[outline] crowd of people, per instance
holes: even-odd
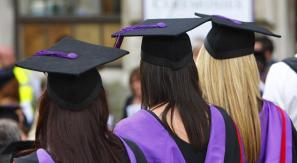
[[[0,47],[0,163],[26,163],[30,162],[47,163],[123,163],[199,163],[297,163],[297,89],[297,56],[278,62],[273,59],[273,44],[269,37],[281,37],[258,25],[215,15],[196,14],[197,18],[155,19],[148,19],[138,24],[120,29],[112,34],[116,41],[114,47],[109,47],[87,43],[70,37],[65,37],[48,49],[42,49],[32,56],[16,63],[12,50]],[[101,76],[96,67],[103,65],[128,55],[129,52],[121,49],[123,38],[132,36],[142,36],[140,65],[132,71],[129,80],[131,92],[122,110],[122,120],[111,129],[108,122],[110,112]],[[211,22],[212,26],[199,50],[193,49],[187,32],[207,22]],[[45,77],[33,75],[36,71],[46,73]],[[260,34],[256,38],[255,33]]]

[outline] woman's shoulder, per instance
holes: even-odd
[[[116,131],[120,129],[122,130],[123,129],[128,129],[137,128],[141,127],[139,125],[143,126],[145,123],[146,122],[150,119],[149,113],[147,113],[147,111],[142,109],[142,110],[139,111],[133,115],[124,119],[123,119],[116,124],[114,131]]]
[[[55,162],[48,152],[44,149],[41,148],[27,155],[15,158],[13,160],[14,163],[55,163]]]
[[[262,103],[262,107],[260,112],[259,115],[260,113],[260,118],[261,118],[274,115],[278,115],[278,114],[285,117],[285,118],[289,118],[288,114],[279,106],[272,102],[268,100],[263,99]]]
[[[212,105],[210,105],[210,108],[211,116],[215,118],[222,117],[224,119],[225,123],[232,122],[233,124],[233,121],[231,117],[230,115],[229,117],[229,115],[224,108],[218,106]]]

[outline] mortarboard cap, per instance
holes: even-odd
[[[141,56],[142,60],[151,64],[159,66],[163,66],[168,67],[174,70],[180,69],[193,60],[191,43],[189,37],[186,32],[191,30],[196,27],[204,23],[211,18],[190,18],[168,19],[149,19],[139,24],[121,29],[121,30],[112,34],[112,37],[116,37],[115,47],[120,47],[123,37],[136,36],[143,36],[141,48]]]
[[[212,56],[217,59],[226,59],[239,57],[252,54],[254,53],[255,33],[258,33],[270,36],[281,37],[280,35],[275,34],[264,28],[259,26],[252,22],[244,22],[228,18],[218,15],[207,15],[203,14],[195,13],[195,15],[204,18],[208,18],[212,23],[212,27],[207,36],[204,42],[205,47]]]
[[[31,57],[23,61],[17,63],[16,66],[32,70],[48,73],[47,89],[49,96],[63,108],[74,110],[82,108],[86,106],[97,97],[102,86],[101,78],[96,68],[98,66],[115,60],[129,53],[128,52],[120,49],[106,47],[92,44],[76,40],[70,37],[66,37],[49,49],[40,51]]]

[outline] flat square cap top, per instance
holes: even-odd
[[[204,18],[186,18],[164,19],[148,19],[136,25],[130,26],[123,28],[119,31],[112,34],[112,37],[116,37],[116,41],[114,47],[120,47],[124,37],[138,36],[142,36],[141,55],[142,60],[151,64],[158,66],[164,66],[176,70],[180,69],[184,67],[189,63],[192,62],[192,48],[191,44],[190,39],[186,32],[187,32],[204,23],[210,20],[212,18],[206,17]]]
[[[119,31],[112,34],[112,37],[125,36],[178,36],[187,32],[204,23],[210,20],[209,16],[204,18],[186,18],[166,19],[148,19],[141,23],[133,26],[129,26]]]
[[[209,15],[197,13],[194,14],[202,18],[209,18],[209,19],[212,23],[216,25],[228,27],[236,29],[242,30],[259,33],[270,36],[278,37],[282,37],[280,35],[276,34],[273,33],[265,28],[262,27],[257,25],[253,22],[245,22],[229,18],[219,15]]]
[[[28,69],[42,72],[55,73],[69,75],[79,75],[98,66],[106,63],[111,62],[129,53],[124,50],[96,45],[76,40],[70,37],[66,37],[50,48],[46,50],[40,51],[31,57],[23,61],[18,62],[16,65],[20,67]]]
[[[217,59],[227,59],[240,57],[253,54],[254,53],[255,33],[260,33],[265,35],[277,37],[281,37],[281,36],[273,33],[267,29],[257,25],[252,22],[245,22],[233,19],[218,15],[208,15],[196,13],[196,15],[202,18],[208,18],[212,23],[212,28],[208,33],[206,38],[204,41],[204,45],[207,50],[211,56]]]

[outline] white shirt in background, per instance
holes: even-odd
[[[264,91],[263,98],[264,99],[268,100],[274,103],[286,111],[292,120],[294,124],[294,125],[297,129],[297,73],[289,67],[286,63],[282,62],[277,62],[279,63],[276,63],[271,66],[266,79],[265,87]],[[297,57],[297,55],[294,56]]]
[[[127,116],[129,117],[133,115],[139,111],[141,110],[141,104],[132,104],[128,106],[127,109]]]

